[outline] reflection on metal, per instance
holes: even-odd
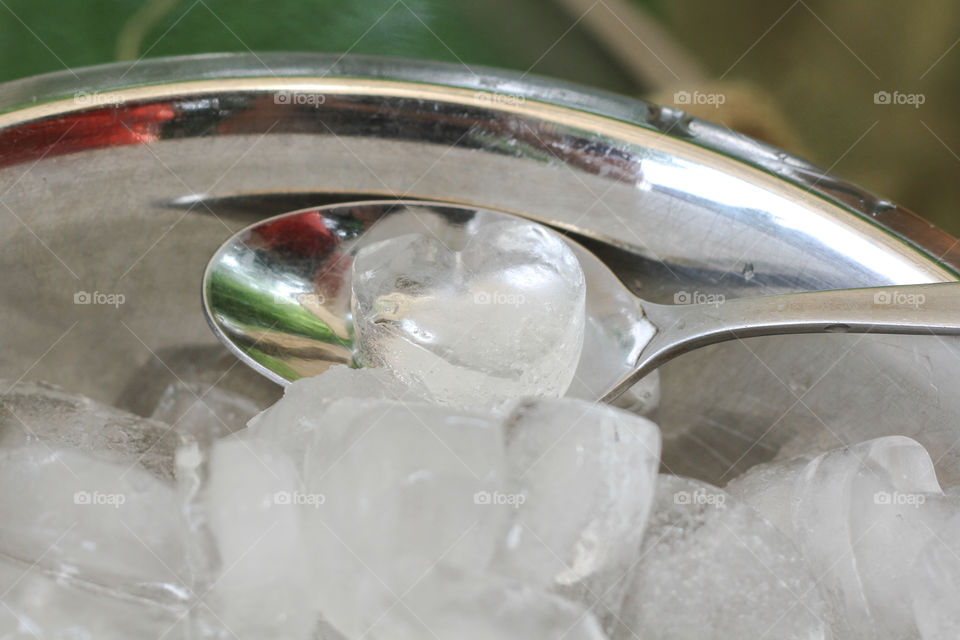
[[[44,379],[110,403],[120,397],[138,368],[168,348],[217,345],[203,318],[196,290],[206,262],[226,238],[253,221],[344,194],[366,198],[420,198],[475,205],[518,214],[579,233],[630,288],[647,301],[670,304],[682,292],[741,296],[956,279],[960,249],[955,239],[898,207],[768,146],[669,108],[531,76],[423,62],[307,54],[202,56],[107,66],[5,83],[0,94],[0,221],[0,322],[4,327],[0,377]],[[687,354],[663,366],[659,422],[665,434],[664,461],[671,471],[723,484],[731,473],[767,458],[795,437],[821,438],[827,444],[897,433],[914,436],[943,455],[937,466],[946,485],[960,481],[960,447],[956,447],[960,394],[951,393],[960,374],[960,344],[949,338],[834,334],[760,338],[716,345]],[[119,309],[72,304],[77,291],[124,292],[127,301]],[[690,167],[686,178],[661,182],[658,167]],[[285,194],[318,194],[318,201],[275,206]],[[840,238],[859,238],[850,252]],[[96,94],[113,102],[76,98]],[[697,186],[709,174],[710,190]]]

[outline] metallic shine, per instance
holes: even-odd
[[[125,63],[19,80],[0,86],[0,320],[3,331],[0,377],[48,380],[100,400],[141,411],[129,398],[142,383],[140,372],[179,349],[218,346],[205,323],[195,290],[208,259],[224,240],[247,225],[286,211],[335,202],[398,197],[440,200],[507,211],[579,233],[584,243],[642,299],[666,304],[682,293],[722,294],[727,299],[780,293],[957,280],[960,248],[955,239],[899,207],[786,154],[673,109],[532,76],[431,63],[364,57],[299,54],[204,56]],[[840,333],[758,338],[712,345],[678,357],[661,368],[661,404],[654,417],[664,431],[664,469],[721,484],[741,470],[769,458],[796,437],[815,437],[830,445],[891,434],[915,436],[933,452],[944,484],[960,482],[960,392],[960,341],[946,337],[849,335]],[[127,301],[120,308],[72,304],[77,291],[124,292]],[[91,94],[108,97],[112,103],[76,99]]]

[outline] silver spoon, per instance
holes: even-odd
[[[410,233],[433,234],[453,248],[461,247],[479,224],[518,218],[509,214],[446,203],[418,201],[369,201],[308,209],[265,219],[233,235],[212,257],[203,276],[203,308],[216,336],[243,361],[278,385],[323,372],[330,364],[352,364],[354,352],[350,305],[350,266],[354,253],[367,244]],[[734,299],[711,298],[701,303],[668,305],[651,303],[634,296],[595,255],[567,237],[583,266],[587,285],[587,335],[571,394],[611,403],[651,371],[680,354],[714,343],[763,335],[834,332],[908,334],[960,335],[960,282],[823,291]]]

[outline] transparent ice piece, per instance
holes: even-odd
[[[907,588],[910,569],[932,531],[928,518],[936,516],[936,511],[926,508],[928,500],[942,495],[929,454],[918,442],[902,436],[889,436],[845,447],[818,456],[805,467],[794,486],[793,537],[818,576],[837,625],[836,635],[846,638],[901,638],[916,634]]]
[[[203,502],[217,549],[218,571],[211,590],[204,598],[225,628],[243,640],[276,637],[288,640],[312,640],[319,618],[315,595],[315,580],[332,578],[311,571],[307,563],[309,541],[300,506],[320,507],[319,503],[305,500],[294,465],[288,456],[265,441],[252,441],[230,436],[215,444],[210,455],[209,480],[204,490]]]
[[[923,640],[952,640],[960,637],[960,513],[955,511],[953,517],[934,533],[921,551],[911,572],[909,584],[916,623]]]
[[[67,448],[87,452],[105,460],[111,460],[127,465],[137,465],[166,480],[172,481],[174,452],[177,445],[177,437],[166,424],[138,416],[95,401],[84,396],[68,393],[55,386],[44,383],[23,381],[12,385],[0,380],[0,387],[10,390],[0,397],[0,449],[36,444],[53,449]]]
[[[714,486],[674,476],[661,475],[658,479],[657,496],[634,573],[618,619],[614,639],[727,640],[731,638],[769,638],[807,640],[827,637],[827,628],[813,577],[794,545],[752,509]]]
[[[318,582],[316,593],[322,614],[347,637],[355,637],[385,613],[397,597],[430,575],[440,562],[465,571],[479,571],[490,563],[497,540],[505,528],[508,507],[486,498],[503,492],[504,456],[501,423],[484,413],[476,413],[420,403],[379,400],[346,399],[330,403],[316,419],[317,430],[302,432],[308,436],[303,457],[304,502],[300,510],[309,534],[312,569],[317,575],[337,577]]]
[[[44,445],[36,444],[0,452],[0,514],[0,554],[19,562],[34,563],[42,570],[56,576],[65,576],[108,592],[174,605],[190,598],[184,545],[185,537],[180,518],[179,504],[174,488],[137,466],[105,461],[76,450],[54,450]]]
[[[396,605],[369,629],[366,637],[388,640],[421,640],[428,638],[439,640],[607,640],[594,616],[580,605],[527,585],[487,575],[464,575],[440,567],[428,578],[420,582],[396,601]]]
[[[577,366],[584,338],[585,281],[576,256],[561,239],[537,224],[508,222],[481,226],[461,251],[452,250],[435,238],[421,235],[403,236],[364,247],[353,263],[353,317],[363,361],[366,365],[391,368],[404,383],[424,388],[437,402],[464,405],[526,395],[559,396],[567,390]]]
[[[507,459],[511,490],[503,499],[516,508],[511,511],[510,527],[499,549],[495,569],[528,583],[578,599],[604,617],[604,610],[616,608],[617,591],[613,589],[635,559],[652,501],[659,464],[660,436],[658,427],[645,418],[604,405],[567,398],[517,401],[507,419]]]

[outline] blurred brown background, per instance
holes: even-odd
[[[767,2],[663,2],[663,21],[674,35],[708,70],[710,76],[732,82],[747,81],[772,99],[798,141],[783,145],[837,174],[904,205],[955,234],[960,234],[960,213],[955,204],[960,198],[960,124],[956,117],[960,86],[960,4],[927,0],[907,3],[888,0],[860,0],[841,2],[771,0]],[[891,95],[891,104],[875,104],[874,94],[885,91]],[[907,98],[904,104],[892,104],[894,91]],[[923,96],[914,100],[910,105],[910,93]]]
[[[953,206],[960,196],[960,125],[953,116],[960,88],[960,4],[931,0],[848,0],[840,3],[821,0],[402,0],[129,0],[4,0],[0,5],[0,80],[66,68],[147,57],[220,51],[303,50],[387,54],[502,67],[584,83],[669,104],[688,94],[692,102],[678,105],[701,116],[767,140],[909,208],[960,236],[960,215]]]

